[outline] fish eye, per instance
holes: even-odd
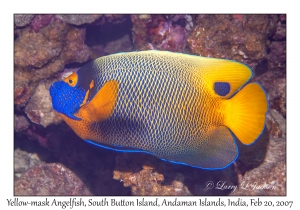
[[[78,76],[76,72],[73,73],[66,78],[64,79],[64,83],[65,82],[72,87],[73,87],[77,84],[78,78]]]

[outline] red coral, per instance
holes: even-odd
[[[164,50],[169,50],[175,52],[181,52],[184,50],[186,38],[187,38],[187,34],[186,30],[181,27],[176,25],[177,26],[171,26],[169,29],[169,33],[158,47],[159,49]]]
[[[132,15],[131,19],[133,23],[133,36],[135,47],[140,50],[158,49],[163,50],[167,50],[177,52],[177,51],[181,52],[184,50],[185,44],[187,37],[187,32],[185,28],[180,25],[176,24],[180,18],[186,22],[184,18],[180,16],[176,16],[172,18],[168,18],[161,15],[152,15],[146,18],[136,15]]]
[[[40,29],[50,24],[50,23],[54,17],[54,15],[36,15],[32,20],[30,26],[31,32],[32,30],[37,33]]]
[[[241,14],[235,14],[233,15],[232,16],[232,17],[239,20],[240,21],[244,20],[243,19],[243,15]]]

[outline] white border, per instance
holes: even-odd
[[[287,158],[288,162],[287,167],[287,197],[258,197],[262,200],[270,200],[274,202],[277,200],[294,200],[293,209],[300,209],[300,203],[298,194],[300,187],[298,179],[300,171],[299,168],[299,157],[295,155],[299,153],[299,134],[295,132],[300,129],[298,124],[300,104],[299,103],[299,75],[299,32],[299,23],[298,6],[291,1],[280,1],[276,0],[226,1],[222,0],[206,1],[196,0],[198,1],[154,0],[148,1],[134,0],[88,1],[63,1],[53,0],[49,1],[17,0],[15,1],[3,1],[0,7],[1,11],[0,22],[1,30],[0,34],[1,48],[0,55],[1,65],[1,78],[0,87],[1,107],[0,111],[1,115],[0,126],[1,133],[0,158],[1,162],[0,195],[0,205],[1,209],[8,209],[7,203],[7,199],[13,199],[13,110],[13,14],[16,13],[121,13],[133,14],[148,13],[215,13],[270,13],[274,14],[281,13],[287,13],[287,75],[288,89],[287,96],[288,100],[287,105]],[[35,200],[42,200],[46,197],[21,197],[22,199]],[[178,197],[183,200],[197,200],[204,197]],[[135,200],[137,197],[126,197],[126,200]],[[250,201],[253,197],[242,197],[242,199]],[[209,197],[210,200],[218,200],[218,197]],[[68,199],[68,197],[56,197],[59,199]],[[139,207],[127,207],[127,209],[136,209]],[[261,207],[249,207],[248,209],[263,208]],[[171,197],[159,197],[160,198],[174,199]],[[163,207],[166,208],[183,208],[181,207]],[[229,197],[222,197],[223,201],[229,198]],[[239,197],[230,197],[236,200]],[[111,210],[119,207],[110,207]],[[76,209],[87,209],[85,208],[73,208]],[[123,197],[117,197],[118,200]],[[28,209],[33,207],[24,207]]]

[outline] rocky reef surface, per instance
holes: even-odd
[[[15,15],[14,20],[14,163],[15,195],[286,195],[286,15],[238,15],[183,15],[146,15],[50,15]],[[163,161],[151,155],[135,153],[122,153],[99,148],[84,142],[65,124],[57,113],[52,109],[51,100],[48,89],[52,82],[59,80],[95,58],[115,53],[149,49],[165,50],[218,58],[232,59],[249,65],[254,71],[253,80],[262,84],[268,96],[270,106],[264,133],[252,146],[245,146],[239,143],[240,156],[233,165],[223,170],[209,171],[171,163]]]

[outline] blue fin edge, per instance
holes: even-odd
[[[120,149],[107,146],[105,146],[99,143],[97,143],[91,140],[83,140],[86,142],[95,146],[106,149],[112,150],[118,152],[129,152],[144,153],[156,156],[158,158],[164,161],[173,163],[174,164],[183,165],[195,168],[197,168],[205,170],[220,170],[224,169],[228,167],[234,162],[235,162],[239,155],[238,147],[236,143],[236,139],[234,135],[230,134],[233,136],[235,145],[236,145],[236,150],[237,154],[234,160],[229,163],[225,166],[221,168],[206,168],[198,166],[190,165],[186,163],[182,162],[178,162],[161,158],[157,156],[153,153],[144,150],[132,149],[121,149],[121,146]],[[229,131],[231,132],[230,129]]]

